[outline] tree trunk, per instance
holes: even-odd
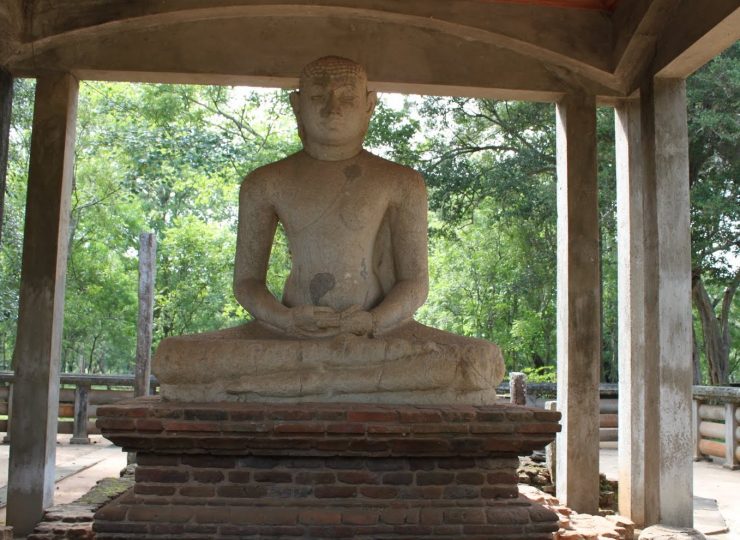
[[[708,295],[699,272],[695,271],[693,276],[692,295],[694,304],[699,314],[704,338],[704,349],[707,360],[710,384],[720,385],[729,383],[729,357],[730,345],[729,322],[729,313],[732,300],[737,289],[740,273],[738,273],[723,294],[721,314],[717,318],[714,308],[715,304]]]
[[[692,323],[692,356],[693,378],[693,385],[701,385],[701,377],[700,356],[699,349],[697,344],[696,333]]]

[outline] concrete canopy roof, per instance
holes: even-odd
[[[67,70],[84,79],[226,84],[292,87],[303,64],[327,53],[346,56],[366,64],[373,88],[388,91],[517,99],[554,100],[569,90],[597,94],[603,101],[632,94],[644,73],[684,77],[740,38],[740,8],[735,0],[432,0],[160,0],[5,0],[0,6],[0,65],[17,76],[31,76],[45,70]]]

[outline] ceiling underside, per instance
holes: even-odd
[[[6,0],[0,4],[0,66],[19,76],[31,76],[43,70],[67,70],[82,78],[116,80],[293,86],[300,68],[308,61],[329,53],[349,57],[366,64],[372,85],[377,89],[404,92],[523,99],[555,100],[565,92],[587,92],[607,100],[632,94],[647,73],[683,77],[740,37],[740,8],[736,0],[426,0],[163,0],[156,2],[145,0]]]

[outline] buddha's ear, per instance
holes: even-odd
[[[367,113],[369,116],[372,115],[377,104],[377,94],[375,91],[367,92]]]
[[[294,91],[289,94],[289,98],[292,109],[295,115],[298,116],[300,111],[299,96],[299,91]]]

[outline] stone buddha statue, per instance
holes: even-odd
[[[164,398],[187,401],[339,401],[428,404],[483,404],[495,401],[495,387],[503,378],[504,365],[498,346],[483,340],[459,336],[422,325],[411,318],[426,299],[428,290],[426,189],[421,175],[413,170],[364,151],[363,142],[376,102],[376,93],[367,91],[367,77],[363,66],[343,58],[325,57],[306,65],[300,76],[299,90],[290,95],[304,149],[286,158],[258,169],[247,176],[241,185],[234,279],[234,295],[255,320],[237,327],[208,333],[168,338],[160,343],[152,364]],[[266,287],[267,268],[278,221],[283,225],[290,249],[291,269],[280,301]]]

